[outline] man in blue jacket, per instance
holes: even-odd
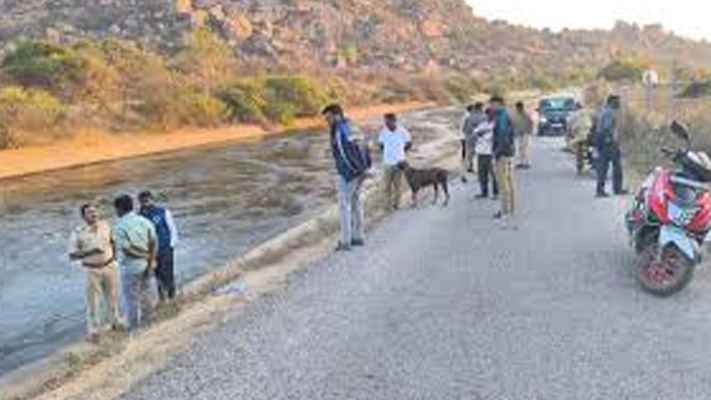
[[[154,202],[154,197],[150,191],[143,191],[138,197],[141,206],[140,211],[140,215],[152,222],[155,228],[158,241],[157,261],[156,266],[155,273],[158,284],[158,290],[160,301],[165,301],[166,297],[170,300],[175,299],[176,289],[174,274],[174,249],[178,241],[178,232],[172,214],[168,209],[156,206]]]
[[[597,197],[603,198],[608,197],[605,189],[609,167],[612,163],[613,177],[612,175],[614,193],[617,195],[624,195],[628,193],[623,187],[623,171],[621,158],[619,117],[620,101],[620,97],[612,94],[607,100],[606,104],[602,109],[597,118],[594,135],[594,143],[598,153],[598,162],[597,171],[598,175],[597,188]]]
[[[516,202],[515,187],[513,172],[513,159],[515,155],[515,136],[513,122],[505,106],[505,102],[503,98],[499,96],[493,96],[490,100],[490,105],[495,114],[495,122],[493,140],[493,153],[495,160],[496,172],[500,195],[502,203],[501,210],[493,217],[497,219],[513,216]]]
[[[345,117],[342,107],[336,103],[328,106],[323,110],[322,114],[328,123],[330,130],[330,144],[337,172],[337,186],[340,216],[341,235],[336,251],[349,251],[354,246],[364,246],[364,213],[361,196],[361,190],[369,162],[367,156],[353,139],[351,122]]]

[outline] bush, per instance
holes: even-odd
[[[476,80],[459,75],[458,75],[447,78],[444,82],[445,89],[453,98],[462,103],[470,101],[473,96],[480,92],[480,83]]]
[[[175,87],[153,95],[136,107],[137,111],[147,119],[149,123],[158,124],[164,131],[184,126],[215,127],[226,121],[229,116],[229,107],[219,99],[194,90]]]
[[[2,69],[19,84],[25,86],[35,86],[60,91],[85,82],[88,65],[87,61],[70,48],[53,45],[44,42],[26,41],[18,44],[16,48],[8,53],[2,64]]]
[[[266,119],[264,112],[267,102],[264,97],[264,92],[259,82],[255,80],[245,80],[230,84],[230,85],[218,91],[218,97],[228,106],[229,118],[233,121],[237,122],[258,123],[264,122]]]
[[[644,72],[649,66],[638,60],[628,59],[614,61],[606,66],[599,72],[598,77],[602,78],[608,81],[614,82],[623,81],[641,81]]]
[[[296,117],[309,116],[313,116],[319,113],[321,108],[329,99],[325,91],[321,88],[312,80],[302,76],[278,76],[266,78],[264,82],[265,97],[268,103],[277,103],[290,104]],[[275,106],[272,108],[285,109],[285,106]]]
[[[291,124],[297,115],[298,105],[291,103],[277,100],[268,102],[264,110],[265,115],[272,121],[276,122],[283,125],[287,125]]]
[[[0,129],[0,148],[15,147],[30,142],[34,139],[41,139],[29,137],[29,133],[34,133],[51,131],[64,115],[67,108],[55,97],[45,91],[37,89],[25,89],[20,87],[12,86],[0,90],[0,120],[3,125]]]

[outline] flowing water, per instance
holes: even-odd
[[[62,346],[78,340],[84,334],[84,273],[68,262],[66,251],[69,232],[81,222],[77,208],[84,202],[96,201],[107,218],[111,218],[111,201],[116,195],[150,189],[173,211],[182,238],[176,252],[176,273],[179,283],[184,283],[220,266],[273,236],[318,214],[323,207],[333,203],[335,195],[330,154],[326,136],[321,132],[300,132],[251,143],[228,143],[160,155],[100,164],[1,181],[0,212],[0,376],[30,362],[43,358]],[[410,113],[405,121],[411,129],[416,144],[435,141],[454,123],[460,114],[442,110]],[[365,129],[377,127],[376,121]]]

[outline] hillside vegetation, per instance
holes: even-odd
[[[663,67],[674,59],[683,59],[685,68],[696,75],[707,76],[704,66],[711,62],[711,45],[679,38],[657,25],[641,27],[619,22],[612,31],[566,31],[555,33],[481,19],[463,0],[156,0],[134,1],[107,0],[93,5],[81,0],[30,0],[0,3],[1,82],[0,95],[0,147],[24,146],[83,131],[170,130],[185,126],[211,127],[227,123],[287,124],[297,117],[314,115],[325,102],[336,100],[354,105],[422,99],[443,102],[463,102],[479,91],[497,92],[530,87],[549,89],[601,77],[611,80],[636,80],[642,67]]]

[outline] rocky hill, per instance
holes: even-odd
[[[0,0],[0,42],[4,47],[21,37],[43,38],[58,42],[72,42],[88,37],[96,38],[115,37],[137,41],[168,52],[178,49],[182,44],[185,33],[196,27],[210,26],[229,42],[241,60],[260,62],[264,65],[295,69],[338,67],[379,70],[418,71],[435,68],[451,69],[475,74],[500,69],[515,73],[520,70],[539,70],[556,73],[583,67],[599,66],[620,54],[632,53],[664,61],[677,57],[690,64],[700,66],[711,63],[711,45],[682,39],[655,25],[643,27],[620,23],[611,31],[588,31],[568,30],[558,33],[510,25],[502,21],[490,22],[476,16],[474,11],[462,0],[110,0]]]

